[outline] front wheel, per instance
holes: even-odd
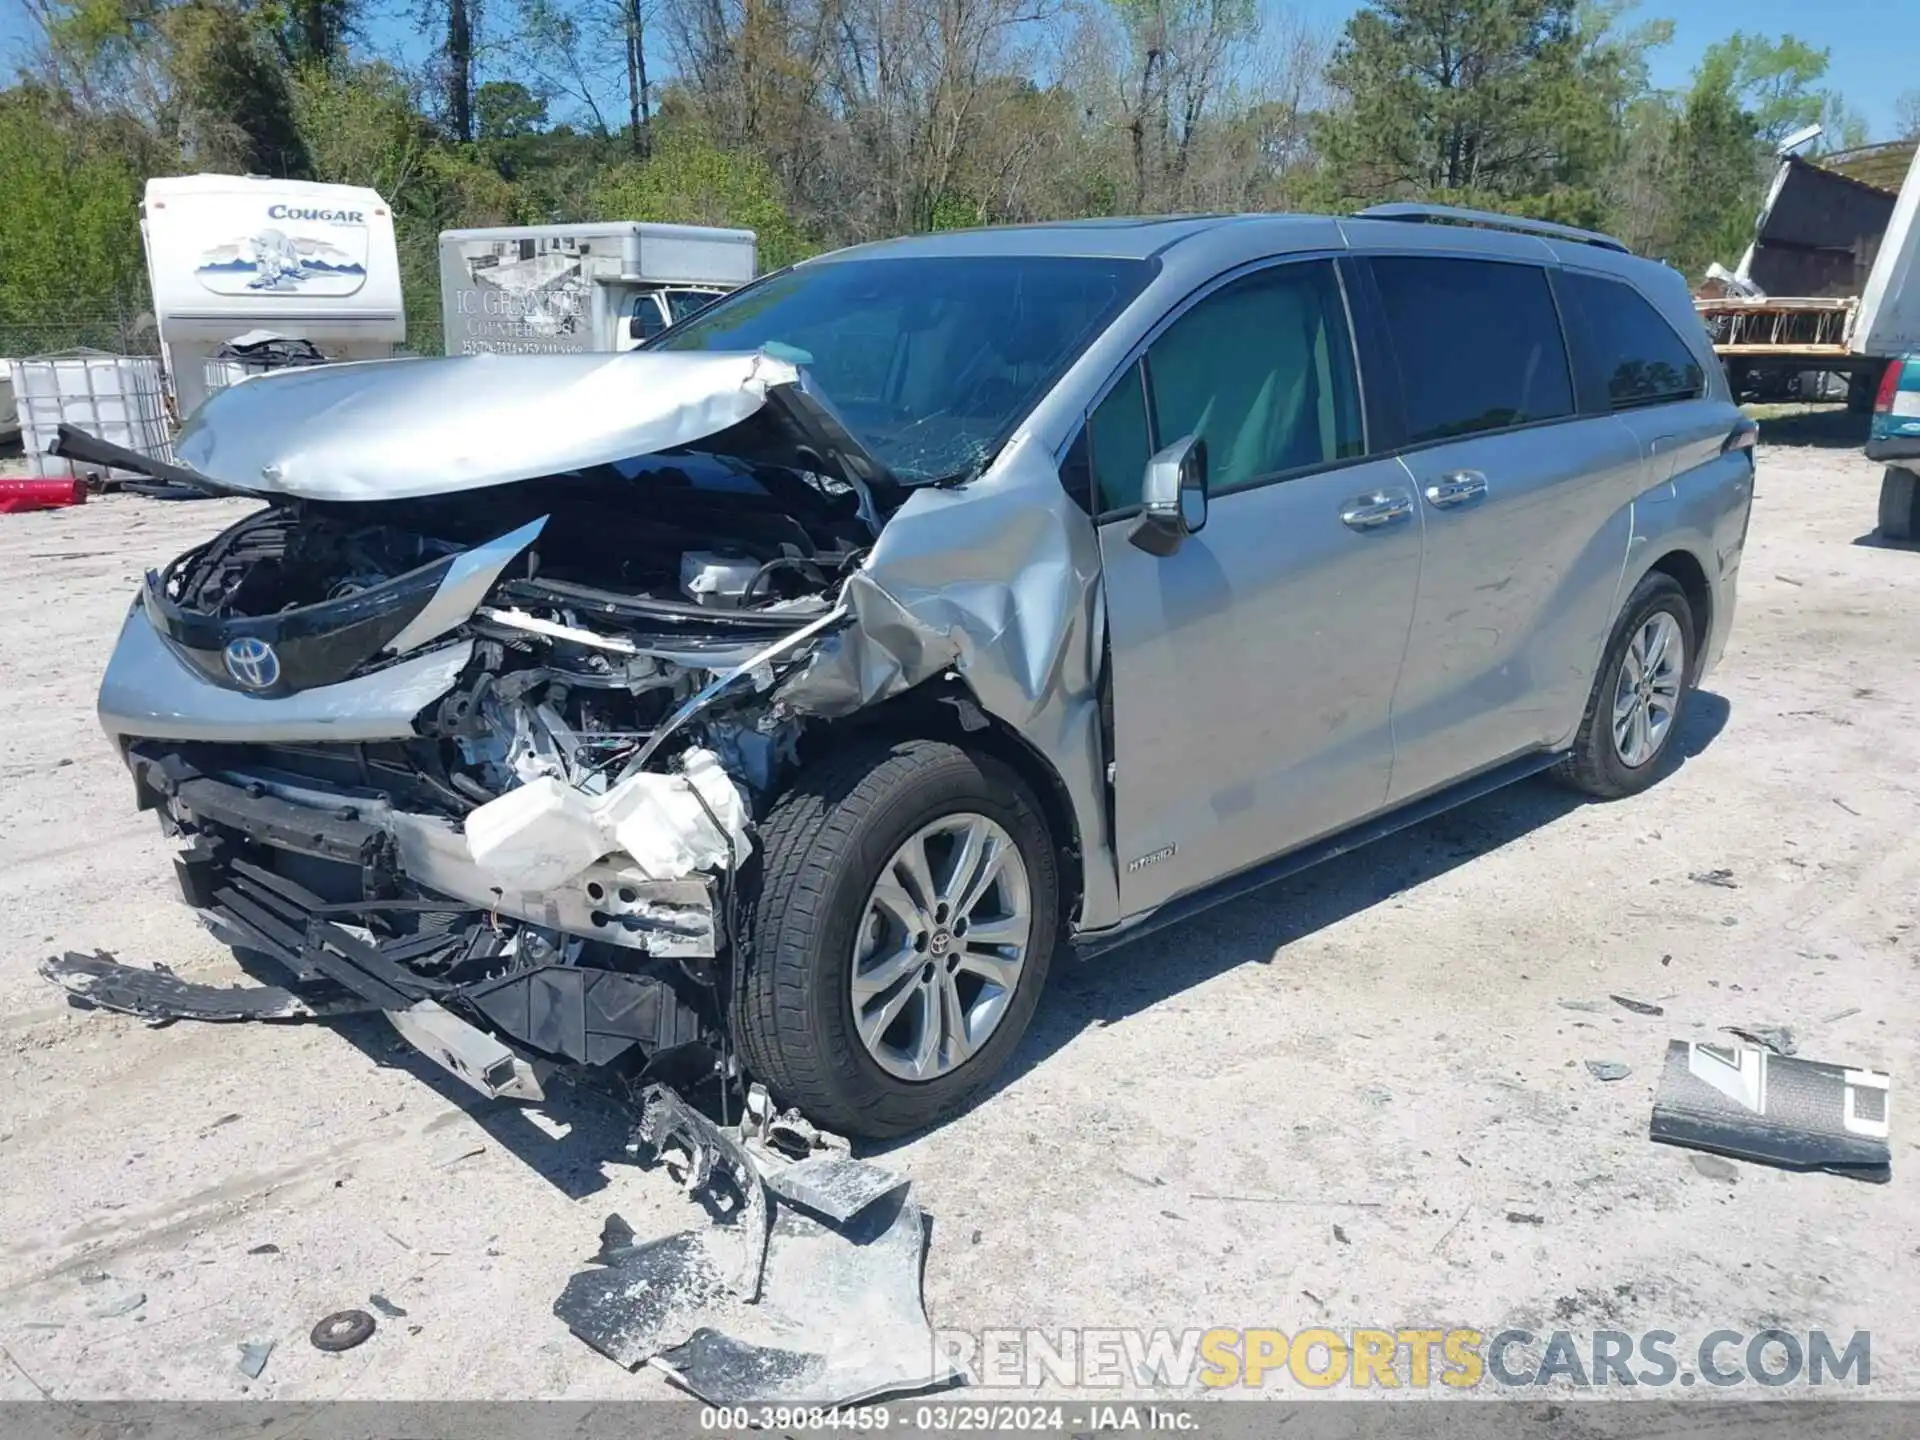
[[[1575,743],[1555,772],[1573,787],[1597,798],[1619,798],[1647,789],[1669,768],[1690,695],[1697,635],[1691,606],[1679,583],[1658,570],[1645,577],[1632,593],[1610,637]]]
[[[775,1095],[825,1127],[868,1138],[886,1138],[929,1125],[974,1102],[1002,1068],[1027,1028],[1045,981],[1058,926],[1058,861],[1038,804],[1018,775],[995,759],[932,740],[878,740],[842,750],[800,779],[774,806],[762,828],[764,851],[746,933],[736,952],[732,1023],[742,1061]]]

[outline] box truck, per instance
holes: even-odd
[[[445,345],[447,354],[612,352],[631,349],[755,276],[756,238],[753,231],[627,221],[443,231],[439,242]]]
[[[188,416],[210,391],[234,371],[231,362],[214,358],[231,341],[268,335],[309,342],[330,361],[387,358],[406,335],[399,268],[390,209],[373,189],[245,176],[206,174],[150,179],[146,186],[140,219],[164,367],[176,419]]]

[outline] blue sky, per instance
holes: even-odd
[[[1905,89],[1920,88],[1920,0],[1643,0],[1625,21],[1629,24],[1656,17],[1675,21],[1674,41],[1652,56],[1653,83],[1666,88],[1681,88],[1705,47],[1736,29],[1772,36],[1788,32],[1832,52],[1826,87],[1839,90],[1851,107],[1867,119],[1871,139],[1891,138],[1896,97]],[[1352,0],[1262,0],[1263,4],[1292,11],[1315,27],[1335,32],[1356,7]],[[16,52],[31,31],[23,0],[0,0],[0,50]],[[381,41],[411,39],[409,25],[390,20],[377,26]]]

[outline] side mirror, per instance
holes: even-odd
[[[638,314],[627,317],[627,338],[637,341],[647,338],[644,331],[642,318]]]
[[[1148,553],[1162,558],[1174,554],[1187,537],[1204,529],[1207,516],[1207,457],[1205,440],[1190,434],[1168,445],[1147,463],[1142,492],[1142,510],[1128,534],[1129,542]]]

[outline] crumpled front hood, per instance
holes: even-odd
[[[741,422],[765,406],[769,387],[797,384],[795,366],[762,353],[634,353],[520,357],[501,355],[364,362],[298,368],[250,379],[218,393],[189,417],[175,448],[180,463],[216,481],[255,493],[327,501],[366,501],[435,495],[535,478],[690,444]]]

